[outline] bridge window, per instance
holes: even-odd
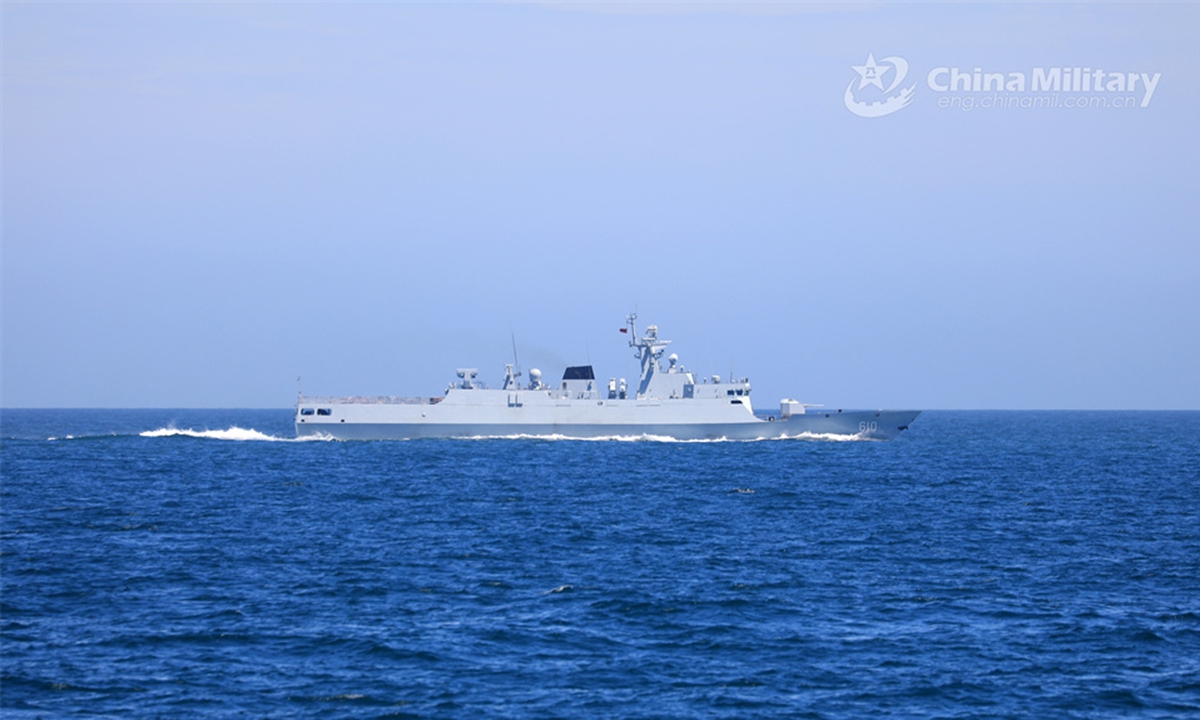
[[[314,415],[314,408],[302,408],[299,413],[303,416],[309,416]]]
[[[331,416],[332,412],[330,408],[318,408],[317,411],[317,415],[322,416]]]

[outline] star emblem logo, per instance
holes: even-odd
[[[860,76],[859,91],[869,85],[873,85],[883,91],[884,87],[882,80],[883,74],[888,70],[892,69],[892,66],[887,65],[881,66],[877,64],[873,56],[873,53],[869,53],[866,64],[861,66],[851,66]]]
[[[905,107],[911,102],[916,86],[915,82],[907,87],[901,87],[901,83],[906,79],[909,67],[906,60],[898,56],[887,56],[876,62],[873,53],[869,53],[865,64],[851,67],[858,75],[857,80],[851,80],[844,93],[844,102],[848,110],[861,117],[879,117],[893,113]],[[890,72],[892,74],[890,83],[885,85],[884,78]]]

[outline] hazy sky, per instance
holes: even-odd
[[[458,366],[475,366],[497,386],[515,338],[521,364],[556,378],[566,364],[594,363],[599,377],[636,377],[636,363],[618,328],[635,307],[642,325],[656,323],[689,370],[752,378],[758,408],[774,407],[783,395],[838,407],[985,408],[1200,408],[1200,4],[816,4],[296,3],[3,3],[3,327],[1,404],[7,407],[287,407],[298,389],[317,394],[430,394],[444,389]]]

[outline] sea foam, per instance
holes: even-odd
[[[311,436],[300,438],[283,438],[266,434],[251,428],[245,429],[234,425],[226,429],[212,430],[179,429],[172,427],[162,428],[138,433],[142,437],[152,438],[173,437],[181,436],[206,439],[242,441],[291,442],[313,440],[328,440],[328,436]]]

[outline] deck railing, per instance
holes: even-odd
[[[308,396],[300,395],[297,403],[301,405],[326,404],[375,404],[430,405],[440,403],[444,398],[440,396],[422,397],[390,396]]]

